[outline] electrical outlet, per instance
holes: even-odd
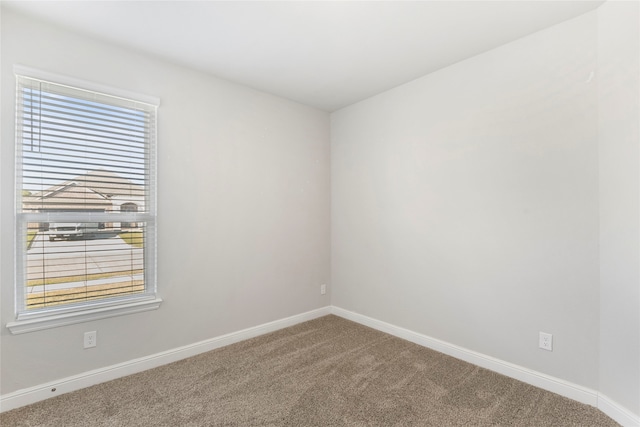
[[[96,347],[97,343],[97,333],[96,331],[93,331],[89,332],[85,332],[84,335],[84,347],[85,349],[89,348]]]
[[[541,332],[539,334],[539,346],[540,348],[545,350],[552,351],[553,338],[552,334]]]
[[[326,284],[322,284],[320,288],[320,291],[321,295],[325,295],[326,293]]]

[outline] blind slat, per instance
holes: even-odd
[[[123,119],[128,122],[133,122],[148,121],[152,118],[148,110],[133,110],[135,114],[127,111],[123,112],[122,109],[116,110],[108,110],[98,107],[100,106],[93,107],[71,101],[64,101],[59,98],[50,97],[45,95],[41,97],[26,95],[23,101],[18,105],[32,109],[42,109],[43,106],[53,109],[62,109],[76,111],[78,116],[89,116],[94,117],[98,115],[107,119]]]
[[[67,156],[69,158],[65,160],[51,158],[47,159],[47,163],[53,168],[59,167],[60,169],[73,168],[73,165],[78,166],[83,166],[98,169],[104,166],[104,159],[95,159],[95,162],[71,160],[72,156]],[[110,169],[115,172],[121,171],[133,176],[144,176],[144,162],[141,168],[136,168],[141,170],[132,170],[127,166],[118,166],[114,164],[110,164]],[[24,166],[33,165],[38,165],[36,162],[36,164],[25,162]],[[60,163],[65,165],[56,166],[55,165]],[[78,159],[82,159],[82,157],[74,157]]]
[[[69,143],[69,141],[73,141],[86,143],[90,143],[94,146],[106,146],[105,149],[111,149],[116,150],[122,148],[132,148],[132,144],[109,142],[111,141],[101,141],[88,138],[65,136],[64,138],[51,135],[43,134],[45,135],[40,134],[41,141],[54,142],[59,141],[61,145]],[[146,144],[137,144],[138,149],[145,148],[149,145]],[[28,132],[28,134],[32,134],[32,132]],[[42,136],[47,137],[42,139]]]
[[[143,146],[153,134],[150,130],[121,132],[112,131],[107,128],[99,129],[72,125],[68,123],[51,123],[44,120],[40,122],[25,123],[23,129],[23,138],[37,140],[45,136],[56,137],[55,141],[67,138],[75,139],[80,134],[82,140],[108,144],[110,143],[123,144],[116,141],[124,141],[123,146]]]
[[[41,152],[47,152],[47,150],[74,151],[81,151],[86,153],[99,155],[102,154],[117,157],[137,157],[144,158],[146,153],[145,146],[142,146],[136,150],[128,150],[128,145],[118,145],[116,146],[109,144],[105,146],[94,144],[90,146],[87,145],[85,140],[76,141],[67,139],[65,140],[61,140],[49,139],[40,137],[38,141],[39,147]],[[33,152],[34,151],[27,150],[23,153]]]

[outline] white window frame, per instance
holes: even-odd
[[[15,236],[15,320],[6,324],[12,334],[18,334],[78,323],[157,309],[163,301],[157,294],[156,265],[157,254],[156,245],[157,224],[156,197],[156,171],[157,129],[154,129],[154,136],[150,144],[149,155],[150,174],[149,187],[148,213],[129,213],[127,219],[132,222],[146,222],[145,241],[145,257],[144,262],[146,290],[144,294],[131,295],[115,299],[90,301],[70,306],[55,306],[30,312],[25,309],[26,251],[23,243],[26,232],[26,225],[30,222],[63,222],[69,216],[64,213],[22,213],[20,165],[21,151],[16,151],[16,161]],[[13,67],[15,75],[71,87],[82,90],[144,103],[154,107],[157,120],[157,109],[160,104],[160,99],[73,78],[17,65]],[[16,122],[16,150],[22,149],[20,139],[22,125]],[[100,214],[96,214],[96,222],[101,221]],[[16,92],[16,101],[20,95]]]

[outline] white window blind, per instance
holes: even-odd
[[[133,300],[155,297],[155,183],[156,105],[18,74],[16,119],[17,135],[17,305],[18,319],[45,314],[71,312],[129,303]]]

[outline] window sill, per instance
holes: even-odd
[[[26,333],[84,322],[124,315],[147,311],[158,309],[163,301],[160,297],[150,299],[135,301],[127,303],[75,312],[45,316],[31,319],[17,320],[13,322],[9,322],[6,326],[12,334],[19,334]]]

